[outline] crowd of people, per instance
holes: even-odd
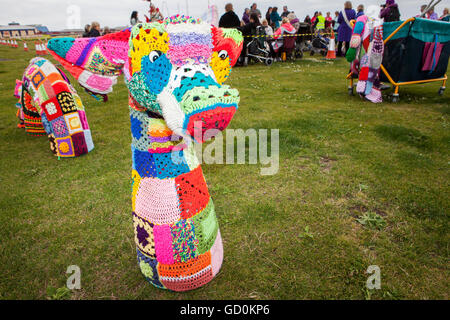
[[[253,3],[250,8],[246,8],[243,13],[241,18],[234,12],[233,5],[229,2],[225,7],[225,12],[220,19],[219,23],[219,27],[230,28],[239,28],[243,33],[245,37],[254,34],[256,27],[260,25],[264,27],[267,35],[272,36],[281,36],[286,33],[289,33],[293,27],[300,35],[305,33],[299,30],[301,24],[308,27],[306,29],[309,34],[326,34],[337,33],[337,56],[345,56],[352,33],[351,21],[364,14],[364,5],[360,4],[354,11],[352,2],[346,1],[342,10],[334,12],[334,17],[329,11],[324,15],[321,11],[316,11],[313,16],[307,15],[302,23],[296,15],[294,11],[289,10],[287,6],[284,5],[280,14],[278,7],[269,7],[264,16],[261,12],[256,3]],[[381,6],[379,17],[385,22],[399,21],[401,16],[399,8],[395,0],[386,0],[385,4]],[[428,19],[440,20],[449,22],[450,18],[449,13],[449,9],[445,8],[441,17],[436,14],[433,7],[426,12],[424,12],[428,5],[423,5],[420,9],[418,16],[423,16]],[[273,41],[273,44],[281,43]]]

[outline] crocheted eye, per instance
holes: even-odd
[[[221,50],[218,55],[222,60],[225,60],[228,56],[228,52],[225,50]]]
[[[152,63],[156,61],[161,55],[161,52],[159,51],[152,51],[149,55],[149,59]]]

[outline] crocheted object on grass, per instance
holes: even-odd
[[[22,81],[18,81],[15,92],[19,99],[18,105],[22,111],[19,116],[24,118],[18,120],[23,121],[25,129],[28,134],[39,136],[47,135],[49,139],[51,150],[56,156],[63,157],[76,157],[90,152],[94,147],[86,116],[83,105],[80,98],[73,87],[68,82],[66,76],[49,61],[43,58],[33,58],[24,73]]]
[[[112,79],[122,71],[129,91],[129,103],[132,150],[132,171],[131,188],[134,232],[138,258],[138,265],[146,279],[156,287],[179,291],[195,289],[207,283],[219,272],[223,257],[222,241],[214,208],[203,173],[195,154],[194,139],[199,142],[212,137],[203,135],[209,128],[217,132],[226,128],[238,108],[239,92],[224,84],[239,56],[243,45],[242,33],[234,29],[218,29],[198,19],[176,15],[161,22],[139,23],[117,35],[124,38],[113,42],[113,36],[92,39],[60,40],[50,40],[49,49],[84,87],[93,74]],[[201,137],[194,137],[196,128]],[[105,82],[104,88],[114,86]],[[98,82],[93,81],[92,89]],[[87,73],[87,79],[82,78]]]

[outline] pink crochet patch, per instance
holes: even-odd
[[[76,63],[83,51],[83,50],[89,42],[91,38],[80,38],[75,40],[72,46],[68,52],[67,53],[65,59],[66,60],[72,63]]]
[[[174,45],[169,47],[168,56],[171,62],[174,64],[177,62],[188,59],[194,59],[200,57],[209,58],[212,54],[212,48],[208,45],[191,44],[187,46],[182,46]]]
[[[173,255],[174,255],[172,247],[172,242],[171,229],[169,225],[155,225],[153,230],[154,236],[155,247],[156,257],[159,263],[166,264],[174,264],[174,260]]]
[[[82,125],[83,130],[88,130],[89,128],[89,127],[86,116],[84,111],[80,110],[78,110],[78,114],[79,114],[80,121]]]
[[[177,192],[175,185],[175,179],[163,179],[163,180],[156,178],[143,178],[140,183],[138,192],[136,196],[136,205],[135,209],[136,214],[152,223],[161,225],[168,224],[178,221],[180,218],[179,202]]]
[[[211,251],[211,261],[213,277],[218,273],[221,267],[223,259],[223,247],[222,240],[220,232],[220,230],[218,230],[217,236],[215,241],[210,251]]]
[[[96,45],[101,51],[104,57],[111,63],[118,64],[117,60],[121,60],[124,64],[128,59],[128,43],[123,41],[111,40],[99,40]]]
[[[113,83],[112,79],[107,77],[103,77],[93,74],[91,75],[90,75],[86,82],[89,87],[95,89],[96,89],[102,92],[107,91],[112,87]]]

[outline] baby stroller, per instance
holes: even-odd
[[[299,35],[296,39],[295,57],[298,58],[302,58],[305,51],[310,51],[312,48],[311,40],[313,39],[310,25],[307,23],[300,23],[300,24],[299,28],[297,32]]]
[[[318,35],[313,38],[311,42],[312,46],[310,53],[311,57],[312,56],[317,53],[323,54],[321,55],[326,57],[328,50],[329,39],[325,37],[319,33]]]
[[[259,26],[256,28],[255,37],[247,44],[246,51],[247,49],[246,56],[244,59],[244,65],[248,64],[249,60],[253,60],[257,62],[263,62],[268,66],[272,65],[273,61],[271,54],[270,46],[268,42],[266,33],[264,27]]]

